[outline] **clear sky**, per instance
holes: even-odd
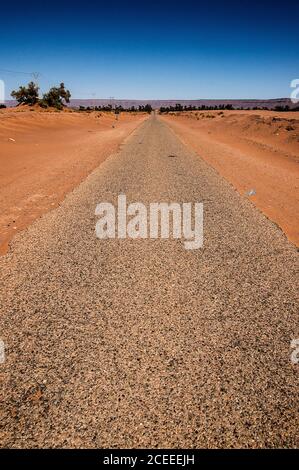
[[[292,79],[299,78],[299,1],[293,1],[203,1],[159,1],[153,0],[125,1],[111,0],[92,2],[88,0],[77,3],[50,1],[39,2],[7,1],[1,5],[0,40],[0,79],[5,80],[7,100],[11,89],[29,81],[30,76],[1,71],[40,72],[39,82],[42,90],[63,81],[71,91],[73,98],[105,98],[109,97],[137,99],[262,98],[288,97],[291,90],[289,86]]]

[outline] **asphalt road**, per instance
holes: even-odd
[[[185,147],[166,125],[153,116],[132,134],[119,153],[110,157],[64,200],[60,207],[45,215],[25,231],[16,236],[9,254],[0,259],[1,298],[0,337],[5,343],[6,361],[0,365],[1,383],[1,447],[293,447],[298,446],[298,392],[299,366],[291,363],[290,341],[299,337],[298,318],[298,253],[279,229],[256,209],[246,197],[242,197],[197,155]],[[204,202],[204,247],[198,250],[185,250],[182,240],[100,240],[95,237],[95,204],[107,201],[116,203],[119,193],[124,193],[130,202]]]

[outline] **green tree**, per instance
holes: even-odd
[[[65,89],[65,87],[64,83],[61,83],[59,87],[53,87],[47,92],[49,93],[44,94],[41,103],[42,106],[49,106],[54,107],[58,109],[62,109],[65,104],[70,102],[70,99],[71,95],[70,91]]]
[[[27,87],[25,86],[20,86],[18,91],[13,90],[10,95],[17,100],[19,104],[24,104],[33,105],[39,102],[39,88],[34,82],[30,82]]]

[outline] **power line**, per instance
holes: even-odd
[[[37,82],[37,80],[41,75],[41,73],[39,72],[31,72],[17,71],[5,69],[0,69],[0,72],[16,74],[31,75]]]
[[[16,71],[4,69],[0,69],[1,72],[3,72],[17,74],[21,74],[32,75],[32,73],[30,72]]]
[[[14,71],[6,69],[0,69],[0,72],[16,74],[29,75],[31,76],[34,81],[36,86],[38,86],[38,80],[41,75],[41,73],[39,72],[32,72]]]

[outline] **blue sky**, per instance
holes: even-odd
[[[42,92],[63,80],[74,98],[105,98],[109,97],[134,99],[265,98],[286,97],[290,95],[290,80],[299,77],[299,2],[258,2],[243,0],[236,2],[195,2],[187,0],[178,4],[166,0],[142,2],[110,0],[94,3],[87,1],[76,4],[69,2],[11,2],[1,6],[0,47],[0,79],[5,80],[7,100],[11,90],[30,80],[30,75],[11,73],[2,70],[18,72],[40,72],[39,82]]]

